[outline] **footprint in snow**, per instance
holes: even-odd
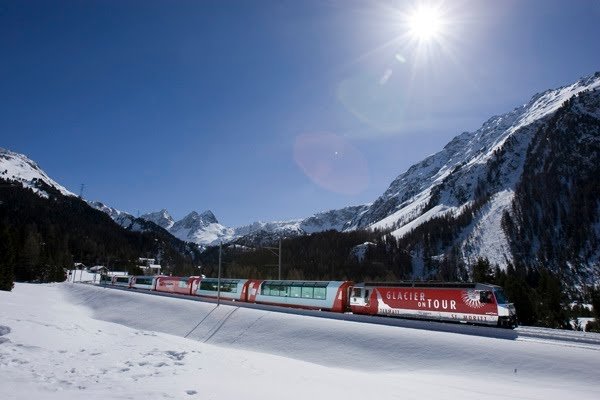
[[[197,394],[197,391],[193,390],[186,390],[186,394],[191,395]]]
[[[186,352],[167,351],[165,353],[169,358],[180,361],[185,357],[186,353]]]
[[[0,340],[0,344],[7,342],[10,342],[10,339],[1,337],[2,336],[9,334],[11,332],[11,328],[7,326],[0,325]]]

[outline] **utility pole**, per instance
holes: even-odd
[[[222,242],[220,242],[219,247],[219,256],[218,271],[218,275],[217,286],[218,284],[217,293],[217,306],[221,305],[220,304],[220,291],[221,287],[220,282],[221,278],[221,274],[222,254]]]
[[[264,247],[264,248],[269,250],[273,254],[278,256],[278,280],[281,280],[282,268],[282,240],[280,237],[279,242],[279,244],[278,248],[274,247]],[[278,250],[278,253],[276,253],[272,250]],[[272,267],[275,265],[268,265]]]

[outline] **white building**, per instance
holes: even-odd
[[[155,264],[155,259],[151,258],[139,258],[139,267],[143,270],[145,275],[159,275],[161,271],[161,265],[157,264]]]

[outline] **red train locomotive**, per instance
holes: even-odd
[[[498,326],[511,328],[517,326],[517,320],[514,305],[509,303],[501,287],[487,284],[471,283],[423,283],[401,282],[399,283],[362,283],[354,285],[349,301],[351,311],[356,314],[382,315],[433,320],[463,322]]]

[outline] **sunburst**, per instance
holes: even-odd
[[[467,306],[478,309],[484,306],[484,303],[481,303],[480,298],[479,292],[478,292],[474,290],[465,290],[462,295],[462,299]]]
[[[407,19],[409,30],[409,34],[414,38],[420,41],[437,40],[442,33],[444,23],[441,11],[438,7],[431,5],[423,4],[414,9]]]

